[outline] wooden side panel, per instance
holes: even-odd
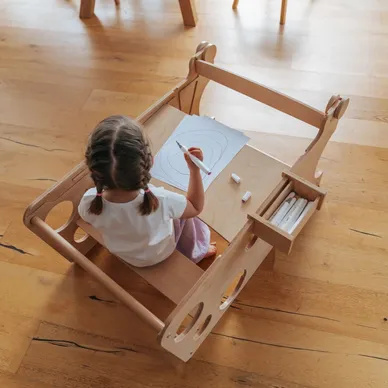
[[[179,97],[176,97],[172,99],[168,104],[169,105],[179,110],[180,110],[180,104]]]
[[[180,110],[186,114],[190,114],[191,112],[193,101],[195,94],[197,84],[198,80],[195,80],[180,91],[179,95],[180,103]]]
[[[36,234],[41,237],[40,230],[36,226],[31,223],[31,219],[36,216],[45,221],[47,216],[53,208],[65,201],[71,202],[73,206],[73,210],[67,222],[57,230],[60,235],[82,253],[85,254],[97,243],[90,235],[80,241],[76,241],[75,237],[75,233],[78,228],[77,222],[78,216],[77,208],[81,198],[87,189],[93,186],[93,183],[89,176],[89,172],[85,164],[81,163],[59,182],[50,189],[35,200],[27,209],[24,215],[24,224]]]
[[[277,249],[273,248],[272,249],[260,266],[260,270],[263,271],[270,271],[270,272],[274,270],[274,267],[276,259],[276,250]]]
[[[200,102],[204,91],[208,83],[209,83],[209,79],[205,77],[198,77],[195,93],[192,104],[190,114],[194,114],[199,115],[200,113]],[[205,52],[201,58],[208,63],[214,63],[216,52],[216,46],[212,45],[208,45]],[[196,61],[195,66],[195,70],[197,73],[197,65],[198,61]]]
[[[253,221],[248,221],[245,226],[222,256],[213,263],[195,286],[176,308],[166,321],[165,328],[160,335],[161,345],[183,361],[188,361],[208,335],[233,301],[249,280],[256,270],[272,250],[272,246],[259,239],[252,244],[254,225]],[[178,332],[185,319],[194,309],[198,313],[191,317],[192,322],[182,334]],[[231,285],[235,283],[235,289],[226,300],[222,298],[224,293]]]
[[[319,160],[327,144],[337,127],[339,120],[344,114],[349,104],[349,99],[333,96],[328,104],[328,112],[320,127],[318,134],[307,149],[304,155],[301,156],[291,169],[291,172],[312,183],[319,185],[322,174],[316,171]],[[331,105],[332,99],[335,102]]]

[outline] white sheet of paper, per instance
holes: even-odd
[[[155,178],[187,192],[189,180],[189,171],[182,152],[175,141],[177,141],[188,148],[193,147],[198,147],[202,149],[204,156],[204,164],[211,169],[211,175],[202,174],[204,189],[206,190],[214,180],[248,141],[250,139],[242,133],[226,126],[208,117],[190,116],[186,116],[165,143],[155,157],[154,164],[150,174]]]

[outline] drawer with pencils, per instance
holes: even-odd
[[[284,253],[289,254],[296,238],[315,212],[321,208],[326,192],[320,187],[288,171],[283,173],[283,177],[279,184],[264,202],[255,214],[249,214],[248,217],[254,224],[253,233],[259,238],[267,242],[277,249]]]

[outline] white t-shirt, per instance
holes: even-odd
[[[154,187],[150,185],[152,191],[159,201],[159,206],[157,210],[149,215],[143,216],[139,214],[138,207],[143,201],[144,193],[143,189],[134,200],[126,203],[116,203],[110,202],[103,198],[103,211],[99,216],[88,212],[90,204],[96,195],[96,189],[92,188],[85,193],[78,207],[78,211],[82,219],[94,226],[101,234],[105,245],[108,250],[130,264],[139,267],[154,265],[164,260],[173,253],[176,246],[173,220],[181,217],[187,205],[187,200],[185,196],[168,191],[161,187]]]

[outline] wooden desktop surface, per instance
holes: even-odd
[[[217,232],[230,242],[246,223],[248,213],[255,212],[266,198],[280,181],[282,171],[288,168],[286,164],[252,147],[248,142],[217,177],[206,191],[206,199],[205,208],[200,217]],[[150,119],[145,124],[145,129],[151,141],[154,155],[156,154],[183,119],[186,114],[173,107],[167,105],[162,108]],[[173,191],[182,193],[182,191],[154,178],[152,184],[164,187]],[[248,202],[243,203],[241,199],[246,191],[250,191],[252,195]],[[236,184],[231,178],[231,173],[236,173],[241,179],[240,184]]]

